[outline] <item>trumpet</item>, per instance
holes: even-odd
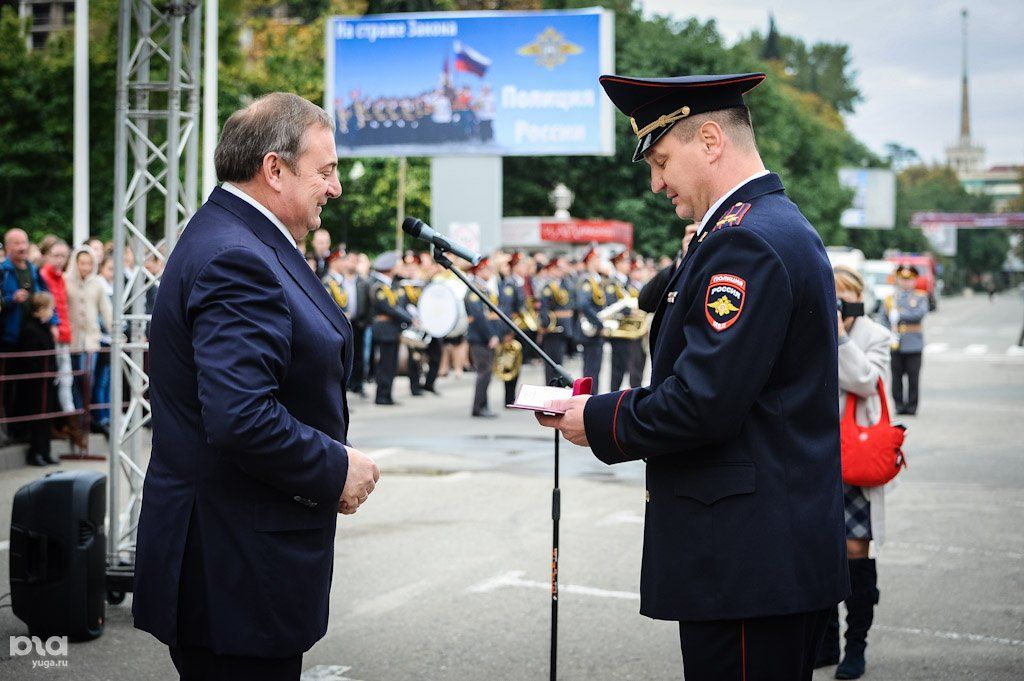
[[[493,368],[493,372],[497,378],[503,381],[511,381],[517,378],[521,370],[523,362],[523,353],[521,343],[513,339],[502,342],[498,347],[495,356]]]

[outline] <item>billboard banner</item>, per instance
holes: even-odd
[[[338,156],[551,155],[613,155],[613,109],[599,86],[598,75],[614,71],[613,15],[605,9],[569,11],[409,13],[330,18],[327,24],[325,107],[335,117]]]
[[[886,169],[875,169],[850,167],[839,169],[839,179],[842,186],[852,189],[854,193],[851,206],[842,212],[840,223],[844,228],[862,228],[893,229],[895,225],[896,180],[893,171]]]

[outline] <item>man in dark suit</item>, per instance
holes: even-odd
[[[665,287],[651,328],[652,376],[649,387],[559,401],[566,415],[538,417],[608,464],[643,459],[647,462],[646,522],[641,582],[641,612],[653,618],[679,621],[685,679],[809,680],[830,608],[849,594],[839,450],[837,335],[833,275],[820,237],[785,194],[780,178],[764,169],[742,95],[764,79],[763,73],[647,80],[604,75],[600,80],[613,103],[630,117],[639,141],[634,158],[650,164],[652,191],[667,193],[681,219],[699,218],[701,229]]]
[[[337,513],[354,513],[371,493],[379,474],[373,460],[349,445],[345,383],[352,360],[352,329],[295,246],[319,225],[322,205],[341,194],[330,118],[322,109],[293,94],[273,93],[234,113],[226,122],[214,157],[221,185],[191,219],[168,260],[152,319],[150,392],[153,410],[153,444],[138,529],[133,611],[136,625],[166,643],[182,679],[299,679],[302,654],[326,633]]]

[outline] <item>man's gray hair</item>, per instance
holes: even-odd
[[[214,157],[216,174],[220,182],[248,182],[257,174],[267,153],[277,153],[285,164],[292,169],[304,150],[305,131],[314,125],[334,132],[334,121],[322,108],[293,93],[275,92],[259,98],[244,108],[234,112],[224,124]]]

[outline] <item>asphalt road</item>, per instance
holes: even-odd
[[[550,554],[551,438],[525,413],[507,411],[491,422],[468,418],[472,375],[440,384],[444,397],[409,398],[407,383],[399,379],[396,395],[405,405],[390,409],[355,402],[352,442],[377,456],[384,477],[364,510],[339,522],[329,632],[304,658],[304,679],[386,681],[487,679],[493,681],[548,678],[550,602],[548,586]],[[877,550],[881,596],[868,646],[868,678],[891,680],[1021,679],[1024,674],[1024,353],[1013,349],[1024,316],[1020,297],[1008,294],[991,303],[984,297],[946,299],[925,324],[929,346],[923,368],[921,409],[916,417],[906,417],[909,467],[887,499],[887,542]],[[637,614],[643,507],[642,463],[608,468],[579,448],[563,444],[559,679],[681,679],[676,625],[647,619]],[[175,678],[164,647],[131,627],[130,598],[121,606],[108,606],[106,633],[97,641],[70,645],[62,668],[32,669],[38,654],[9,658],[0,646],[0,679],[69,678],[77,681]],[[11,495],[39,472],[22,467],[0,473],[0,539],[8,540]],[[0,640],[27,632],[6,607],[0,610]],[[0,580],[7,577],[6,545],[0,544]],[[537,383],[540,370],[528,367],[525,379]],[[493,407],[502,391],[495,382],[491,394]],[[832,678],[823,670],[814,679]],[[66,467],[104,467],[78,463]]]

